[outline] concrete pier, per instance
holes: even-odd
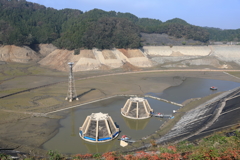
[[[145,97],[153,98],[154,99],[165,102],[175,105],[182,107],[183,107],[183,105],[178,103],[174,102],[164,99],[156,97],[149,95],[145,95]]]

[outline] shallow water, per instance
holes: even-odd
[[[64,119],[60,120],[61,127],[59,129],[59,133],[43,145],[43,148],[49,150],[55,150],[61,153],[73,154],[80,153],[100,153],[115,149],[120,147],[117,139],[113,140],[113,141],[100,144],[96,144],[84,141],[80,138],[78,134],[79,128],[83,123],[86,117],[92,113],[102,112],[109,114],[119,127],[121,132],[120,136],[124,134],[129,136],[136,140],[151,134],[155,132],[164,122],[167,119],[162,119],[153,117],[146,120],[132,120],[125,118],[121,115],[120,110],[124,105],[128,97],[118,97],[86,105],[80,108],[72,109],[70,114]],[[146,93],[152,95],[176,102],[181,103],[186,100],[192,98],[202,97],[218,92],[226,91],[234,88],[239,87],[240,83],[228,81],[214,80],[210,79],[192,78],[187,78],[181,85],[168,88],[161,93]],[[178,109],[179,107],[174,105],[156,100],[155,99],[147,98],[151,107],[153,108],[155,112],[160,112],[166,114],[172,114],[172,111]],[[212,91],[209,89],[212,85],[218,87],[218,91]]]

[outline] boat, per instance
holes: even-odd
[[[156,113],[158,114],[154,114],[153,116],[159,118],[171,118],[172,116],[173,115],[168,115],[160,113]]]
[[[213,86],[209,88],[211,89],[209,90],[217,90],[217,87]]]
[[[130,143],[136,142],[135,141],[125,135],[124,135],[118,140],[124,141]]]
[[[160,113],[156,113],[158,114],[153,114],[153,116],[158,117],[164,118],[163,117],[164,115]]]

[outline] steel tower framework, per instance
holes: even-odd
[[[77,97],[75,86],[74,82],[74,78],[73,74],[72,69],[74,63],[73,62],[69,62],[68,64],[70,68],[69,76],[68,91],[67,95],[66,100],[69,100],[69,102],[73,102],[71,101],[75,98],[77,100],[79,100]]]

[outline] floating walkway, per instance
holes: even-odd
[[[169,101],[165,99],[160,98],[149,95],[145,95],[145,97],[153,98],[154,99],[165,102],[175,105],[182,107],[183,107],[183,105],[175,102]]]
[[[58,110],[53,111],[45,113],[44,114],[45,116],[49,114],[51,114],[62,111],[67,110],[73,108],[79,107],[85,105],[97,102],[104,100],[111,99],[109,98],[122,97],[137,97],[137,95],[126,95],[122,94],[120,95],[116,95],[103,98],[102,98],[88,102],[84,103],[69,107],[60,109]],[[162,101],[173,104],[174,105],[176,105],[181,107],[184,105],[173,102],[160,98],[148,95],[146,95],[143,97],[148,97]]]
[[[170,118],[171,119],[175,117],[172,115],[158,114],[153,114],[154,117],[163,118]]]

